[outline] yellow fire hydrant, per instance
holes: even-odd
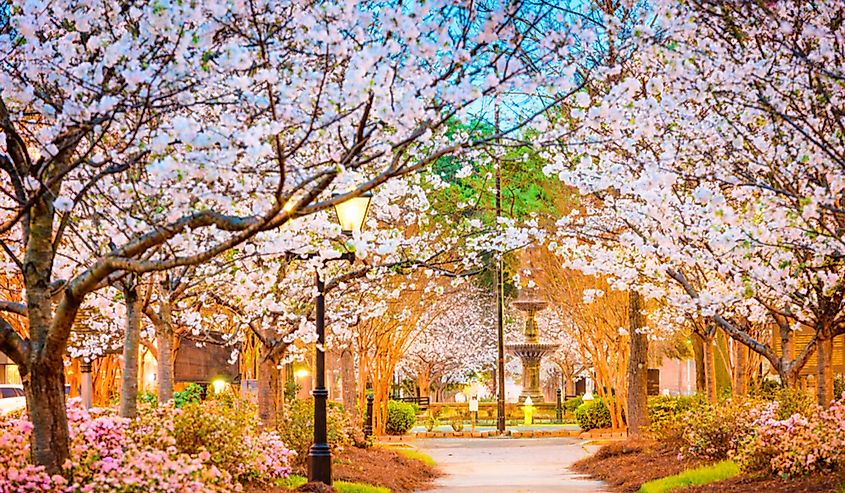
[[[533,415],[535,410],[532,399],[528,396],[525,401],[523,406],[524,420],[524,425],[529,425],[533,424]]]

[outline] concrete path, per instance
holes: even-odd
[[[432,457],[445,475],[439,479],[431,493],[457,493],[464,492],[495,493],[581,493],[606,491],[601,482],[583,479],[567,469],[569,465],[592,452],[583,447],[583,441],[574,438],[514,439],[508,438],[490,438],[486,439],[423,439],[415,442],[419,449]]]

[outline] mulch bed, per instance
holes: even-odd
[[[338,453],[335,458],[333,465],[333,477],[338,480],[363,483],[387,487],[394,493],[406,493],[429,488],[440,474],[438,470],[416,459],[412,459],[386,448],[374,447],[367,449],[349,447]]]
[[[783,493],[810,493],[835,492],[845,490],[845,474],[835,474],[813,475],[805,478],[787,479],[764,477],[754,477],[746,475],[741,475],[725,480],[704,485],[685,488],[676,491],[686,493],[705,493],[750,492]]]
[[[333,464],[332,475],[334,480],[353,482],[386,487],[394,493],[407,493],[430,488],[435,480],[440,474],[438,470],[416,459],[411,459],[391,450],[378,447],[366,449],[350,447],[333,453]],[[335,490],[320,483],[308,483],[295,491],[319,493],[331,493]],[[263,487],[247,486],[244,493],[286,493],[290,491],[280,487]],[[307,470],[294,470],[296,474],[307,475]]]
[[[591,477],[605,481],[614,492],[636,492],[643,483],[679,473],[686,469],[699,466],[703,463],[689,458],[678,460],[678,448],[668,444],[645,439],[640,440],[629,440],[610,444],[603,447],[593,455],[577,462],[571,466],[573,470]]]
[[[606,482],[614,492],[636,492],[643,483],[680,473],[684,470],[706,464],[706,462],[689,458],[678,460],[678,446],[649,440],[630,440],[604,446],[593,455],[575,463],[571,468],[575,471]],[[725,493],[748,492],[783,493],[798,493],[845,492],[845,472],[809,476],[805,478],[787,479],[742,475],[722,481],[676,490],[680,493]]]

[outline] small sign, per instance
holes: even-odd
[[[477,412],[479,408],[479,405],[477,396],[472,396],[469,402],[469,411],[472,412]]]
[[[647,369],[647,396],[655,396],[660,394],[660,369]]]

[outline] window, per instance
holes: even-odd
[[[0,388],[0,398],[11,398],[18,397],[18,395],[15,388]]]

